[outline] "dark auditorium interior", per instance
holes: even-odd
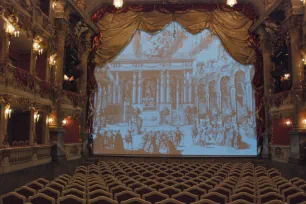
[[[0,0],[0,204],[223,204],[306,204],[306,0]]]

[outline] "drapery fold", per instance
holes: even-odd
[[[198,10],[190,10],[171,13],[154,10],[150,12],[139,12],[138,9],[131,9],[126,12],[105,13],[102,19],[98,23],[99,28],[103,38],[102,43],[97,47],[95,61],[96,65],[101,67],[108,62],[114,59],[128,44],[137,30],[141,30],[153,34],[162,30],[173,21],[175,21],[185,28],[189,33],[196,34],[201,32],[205,29],[209,29],[214,34],[218,35],[228,53],[238,62],[245,65],[252,64],[256,58],[255,50],[249,46],[248,41],[249,35],[248,31],[254,22],[242,13],[232,10],[224,11],[226,10],[216,9],[212,11],[207,11],[203,12]]]

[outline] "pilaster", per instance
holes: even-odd
[[[264,97],[268,99],[271,95],[272,84],[272,74],[271,76],[272,68],[272,48],[271,37],[269,33],[267,33],[263,27],[259,27],[257,31],[260,37],[260,45],[262,53],[263,59],[264,79]],[[263,139],[263,145],[262,156],[268,158],[270,153],[269,148],[270,129],[269,118],[270,117],[269,112],[270,108],[268,103],[266,103],[264,107],[265,107],[265,131],[262,135]]]
[[[64,66],[65,46],[65,42],[66,36],[69,31],[69,23],[64,19],[57,19],[56,22],[56,37],[57,53],[58,57],[57,58],[57,65],[55,71],[55,77],[56,85],[61,88],[62,88],[63,78],[64,77],[63,70]]]
[[[3,148],[6,142],[7,138],[7,126],[8,118],[5,113],[5,108],[6,104],[2,103],[1,105],[0,118],[0,148]]]

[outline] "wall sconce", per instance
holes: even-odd
[[[291,126],[292,124],[291,120],[287,119],[285,123],[287,127]]]
[[[43,41],[41,37],[39,36],[38,36],[34,38],[33,41],[33,51],[37,52],[40,56],[43,52],[43,50],[42,41]]]
[[[306,124],[306,119],[305,119],[302,121],[305,126]]]
[[[69,77],[66,75],[64,75],[64,80],[67,81],[69,80]]]
[[[39,115],[38,111],[35,111],[34,114],[34,122],[37,123],[38,122],[40,118],[40,113]]]
[[[11,115],[12,109],[11,109],[9,104],[5,106],[5,119],[7,119],[11,118]]]
[[[3,18],[6,24],[5,25],[5,32],[12,36],[17,37],[21,36],[20,35],[20,27],[18,25],[18,20],[19,20],[17,16],[13,14],[10,15],[6,18],[3,13]]]
[[[48,125],[52,124],[53,122],[53,118],[50,116],[49,115],[46,121]]]
[[[289,73],[285,73],[283,79],[285,80],[289,80],[290,78],[290,74]]]
[[[227,0],[226,4],[231,7],[235,6],[238,2],[236,1],[238,0]]]
[[[62,124],[64,127],[67,123],[67,120],[65,118],[62,122]]]
[[[49,57],[49,65],[51,66],[55,66],[56,65],[56,61],[57,53],[54,54]]]
[[[54,2],[52,4],[52,9],[54,10],[57,5],[56,0],[54,0]]]

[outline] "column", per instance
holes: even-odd
[[[30,111],[30,125],[29,132],[30,130],[29,137],[30,137],[29,140],[29,144],[32,145],[36,144],[37,143],[36,128],[36,123],[34,119],[34,114],[35,112],[33,108],[31,108]]]
[[[302,122],[305,116],[304,113],[304,91],[305,93],[304,86],[304,70],[303,57],[301,54],[301,43],[303,39],[302,36],[302,28],[303,21],[301,16],[289,16],[285,23],[287,27],[290,39],[292,62],[291,66],[292,68],[292,94],[294,106],[293,117],[293,130],[290,134],[290,142],[291,150],[289,160],[291,162],[295,162],[299,163],[306,159],[305,151],[305,147],[301,144],[306,138],[306,131]]]
[[[86,35],[84,41],[83,39],[81,43],[82,45],[82,50],[80,58],[80,67],[82,71],[82,76],[81,74],[80,80],[78,80],[79,85],[78,83],[79,90],[82,95],[86,95],[87,91],[87,75],[88,57],[91,50],[91,39],[92,33],[90,32],[89,31]]]
[[[221,98],[222,98],[221,94],[220,85],[217,86],[219,86],[217,90],[218,90],[217,93],[217,106],[219,110],[220,112],[221,110],[222,103]]]
[[[176,109],[178,113],[180,102],[180,80],[178,76],[176,79]]]
[[[198,110],[199,106],[199,105],[198,102],[199,104],[198,91],[198,87],[199,89],[198,85],[195,85],[194,94],[194,103]]]
[[[187,100],[186,101],[187,97],[187,91],[186,87],[187,83],[186,77],[186,73],[184,70],[184,74],[183,89],[183,103],[186,104]]]
[[[137,95],[136,91],[136,87],[137,77],[136,72],[133,72],[133,87],[132,100],[132,104],[136,104],[136,95]]]
[[[188,72],[188,97],[189,95],[188,100],[189,98],[188,102],[191,103],[192,103],[192,76],[191,72]]]
[[[160,91],[161,89],[160,94],[160,102],[162,105],[165,101],[164,100],[164,94],[165,96],[164,91],[165,86],[164,79],[164,72],[162,69],[161,74],[161,80],[160,78],[161,82]]]
[[[38,57],[38,53],[34,52],[33,47],[31,47],[30,62],[30,73],[35,76],[37,75],[36,66],[37,59]],[[33,38],[32,40],[32,46],[33,44]],[[36,35],[34,34],[33,34],[34,36]]]
[[[117,94],[117,104],[120,104],[121,101],[120,100],[121,96],[120,83],[119,73],[117,71],[116,74],[116,80]]]
[[[166,87],[166,103],[170,103],[171,102],[170,95],[170,78],[169,71],[167,71],[166,75],[167,79],[166,77],[167,82]]]
[[[117,90],[116,86],[116,82],[115,80],[112,84],[113,89],[112,87],[113,90],[112,95],[113,93],[112,97],[113,95],[113,102],[111,103],[116,104]]]
[[[57,65],[55,71],[55,75],[56,85],[57,85],[62,88],[63,78],[63,74],[64,76],[63,70],[65,62],[64,63],[65,49],[65,42],[66,36],[69,30],[69,24],[66,20],[62,19],[58,19],[56,22],[56,30],[55,28],[56,34],[57,53]]]
[[[8,119],[5,115],[5,104],[1,104],[0,119],[0,148],[3,148],[8,136],[7,135],[7,125]]]
[[[156,81],[156,105],[160,104],[160,96],[159,98],[160,94],[160,81],[158,78]]]
[[[112,104],[112,88],[111,84],[108,84],[108,97],[107,95],[108,99],[108,104]]]
[[[138,73],[138,104],[141,104],[142,102],[142,73],[140,70]]]
[[[200,122],[199,111],[200,106],[199,108],[199,88],[198,84],[195,84],[194,93],[194,104],[197,109],[197,124],[201,123]]]
[[[253,98],[252,85],[251,83],[247,83],[246,88],[246,94],[247,92],[246,97],[246,102],[248,105],[249,110],[251,111],[253,106]]]
[[[43,133],[42,144],[50,144],[49,130],[48,123],[48,114],[47,112],[43,112],[40,117],[41,117],[41,120],[43,120]]]
[[[69,30],[69,24],[67,20],[63,19],[57,19],[55,23],[56,27],[55,31],[57,50],[57,65],[54,70],[54,76],[56,89],[60,93],[63,87],[63,79],[64,73],[63,73],[65,61],[64,62],[65,50],[65,42],[66,36]],[[63,114],[61,104],[62,100],[60,96],[58,96],[58,100],[53,110],[53,123],[49,127],[50,131],[50,135],[52,142],[55,147],[51,151],[52,159],[56,161],[57,160],[61,160],[65,159],[64,146],[64,135],[65,131],[62,125]]]
[[[2,50],[1,54],[0,59],[2,61],[8,61],[9,59],[9,40],[10,42],[9,36],[5,31],[5,23],[3,23],[1,27],[0,26],[2,34],[1,37],[1,52]]]
[[[232,85],[230,89],[231,97],[231,103],[232,111],[236,112],[236,89],[234,85],[233,86]]]
[[[271,37],[269,33],[267,33],[263,27],[259,27],[258,32],[260,37],[262,53],[263,57],[264,80],[264,97],[268,99],[271,96],[272,82],[271,70],[272,66],[272,52]],[[265,109],[265,131],[263,135],[262,134],[263,140],[263,148],[262,153],[263,157],[269,157],[269,138],[271,137],[270,133],[270,129],[269,116],[270,118],[269,112],[270,108],[268,103],[266,103],[264,107]]]

